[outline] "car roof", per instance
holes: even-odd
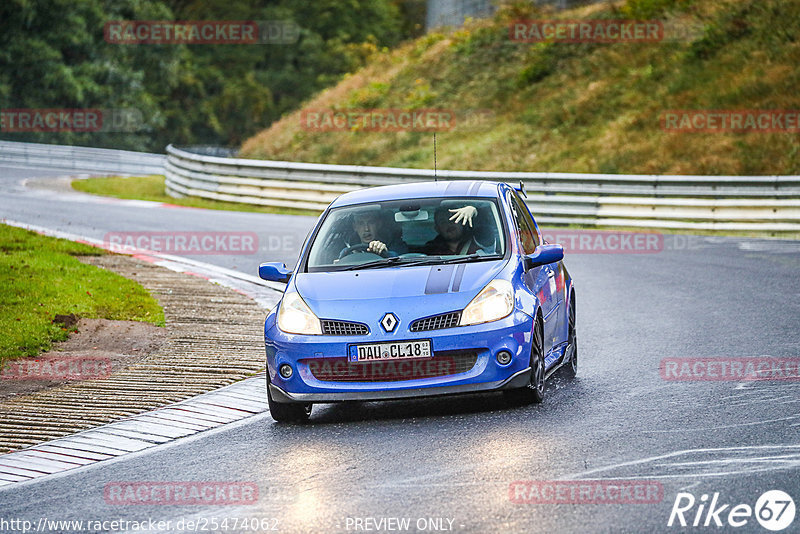
[[[457,181],[419,182],[367,188],[343,194],[331,203],[331,208],[370,202],[405,199],[433,197],[472,197],[495,198],[498,194],[500,183],[487,181],[465,180]]]

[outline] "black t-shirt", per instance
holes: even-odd
[[[422,252],[428,255],[447,255],[470,254],[476,253],[478,251],[479,247],[476,241],[471,237],[467,237],[461,241],[457,247],[455,252],[452,251],[445,240],[441,235],[437,235],[436,237],[425,244],[421,251]],[[466,245],[466,251],[464,249]]]

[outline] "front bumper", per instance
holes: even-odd
[[[332,392],[312,393],[289,393],[272,384],[268,384],[271,396],[275,402],[288,403],[328,403],[348,401],[376,401],[402,399],[474,393],[520,388],[525,387],[530,381],[530,368],[528,367],[505,380],[497,382],[474,383],[422,388],[406,389]]]
[[[477,325],[413,333],[402,327],[389,334],[375,328],[365,336],[310,336],[287,334],[279,330],[273,320],[268,319],[265,325],[265,341],[270,393],[274,402],[297,403],[386,400],[481,392],[523,387],[528,383],[530,372],[530,346],[533,321],[530,316],[517,309],[511,315],[501,320]],[[441,376],[407,377],[401,380],[344,381],[320,379],[309,366],[309,362],[331,362],[346,356],[350,345],[409,340],[431,340],[434,358],[446,358],[456,350],[477,353],[475,364],[469,369]],[[511,363],[504,365],[499,364],[495,356],[500,350],[512,353]],[[294,372],[287,380],[276,372],[282,364],[289,364]]]

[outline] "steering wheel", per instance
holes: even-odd
[[[365,252],[369,248],[369,244],[364,243],[360,243],[350,246],[340,252],[338,259],[341,259],[346,256],[353,253],[358,252]]]

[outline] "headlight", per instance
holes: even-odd
[[[285,294],[279,308],[277,319],[278,327],[283,331],[288,333],[312,335],[320,335],[322,334],[320,321],[303,300],[298,293],[294,292]]]
[[[476,324],[489,322],[501,319],[509,315],[514,310],[514,291],[511,283],[505,280],[495,279],[485,286],[481,291],[463,310],[460,322],[460,326]]]

